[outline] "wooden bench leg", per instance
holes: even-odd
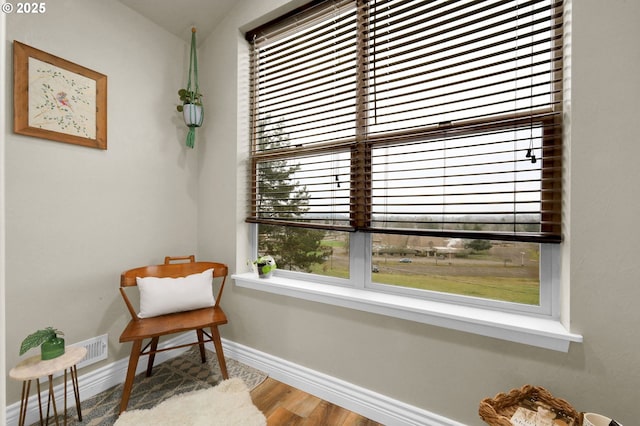
[[[220,367],[223,379],[229,379],[228,374],[222,346],[221,339],[217,326],[211,326],[211,333],[216,353],[217,357]]]
[[[131,392],[132,388],[139,357],[142,345],[142,340],[138,340],[133,342],[129,361],[126,379],[124,385],[121,403],[120,408],[120,413],[126,410]]]
[[[201,358],[201,362],[204,363],[206,362],[206,354],[204,342],[204,334],[202,329],[197,329],[196,331],[198,340],[199,342],[199,347]]]
[[[159,340],[159,337],[155,337],[153,338],[152,339],[150,349],[150,353],[148,358],[148,362],[146,374],[146,377],[150,377],[152,373],[152,370],[155,358],[155,352],[157,349],[158,344]]]

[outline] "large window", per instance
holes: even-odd
[[[561,242],[562,148],[562,2],[552,0],[472,1],[328,0],[315,2],[247,33],[251,48],[251,100],[252,140],[249,212],[247,222],[257,224],[257,251],[275,256],[281,268],[308,274],[312,286],[312,275],[336,276],[336,283],[372,291],[398,293],[414,297],[434,297],[484,305],[507,304],[512,309],[550,314],[552,263],[556,262],[553,247]]]

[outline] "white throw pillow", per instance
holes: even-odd
[[[184,277],[175,278],[137,277],[136,281],[140,292],[140,307],[139,318],[147,318],[171,313],[192,310],[212,306],[215,302],[212,289],[213,269],[209,269],[201,273],[197,273]]]

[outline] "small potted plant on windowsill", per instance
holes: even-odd
[[[189,91],[186,89],[180,89],[178,92],[179,98],[183,105],[177,105],[177,110],[183,113],[183,117],[186,125],[189,127],[201,127],[203,120],[203,109],[202,102],[203,94],[193,91]]]
[[[258,273],[259,278],[269,278],[277,267],[275,260],[272,256],[262,256],[257,259],[253,261],[254,266]]]
[[[40,346],[41,350],[41,360],[49,360],[65,354],[65,343],[64,338],[58,337],[65,334],[61,331],[52,327],[48,327],[37,331],[24,338],[20,348],[20,355],[22,355],[31,349]]]

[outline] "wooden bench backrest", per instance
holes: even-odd
[[[213,278],[222,278],[219,290],[215,299],[215,306],[219,305],[222,294],[228,273],[228,268],[226,264],[215,262],[196,262],[194,256],[189,256],[185,257],[165,257],[165,264],[139,267],[127,270],[121,274],[120,291],[131,315],[134,320],[139,320],[134,308],[125,291],[125,288],[130,287],[137,286],[137,282],[136,278],[151,277],[163,278],[167,277],[174,278],[183,277],[213,268]],[[179,263],[170,263],[177,260],[189,260],[189,262]]]

